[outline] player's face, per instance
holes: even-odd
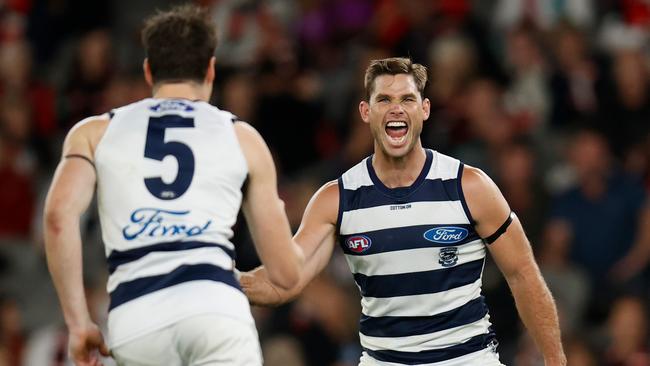
[[[396,75],[379,75],[374,82],[374,89],[368,101],[361,101],[359,108],[363,121],[369,124],[375,141],[375,146],[381,149],[383,153],[392,158],[400,158],[409,154],[419,141],[419,137],[422,130],[423,122],[429,117],[430,103],[428,99],[422,99],[418,90],[413,76],[408,74],[398,74]]]

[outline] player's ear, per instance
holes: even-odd
[[[370,107],[368,102],[364,100],[362,100],[359,105],[359,112],[362,119],[364,123],[369,123],[369,119]]]
[[[150,67],[148,60],[148,58],[145,58],[143,62],[143,70],[145,79],[147,83],[150,87],[153,87],[153,79]]]
[[[216,59],[213,55],[210,59],[206,74],[205,82],[208,84],[212,85],[213,82],[215,78],[215,69]]]
[[[424,98],[423,102],[422,100],[422,104],[424,120],[426,120],[428,119],[430,115],[430,111],[431,105],[430,101],[428,98]]]

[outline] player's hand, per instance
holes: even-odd
[[[260,276],[258,272],[262,269],[258,269],[248,272],[239,272],[239,280],[243,290],[252,305],[269,306],[277,306],[283,303],[282,299],[278,291],[268,280],[265,276]]]
[[[70,357],[76,366],[103,366],[99,354],[108,357],[110,353],[101,333],[97,325],[91,323],[87,326],[78,330],[71,330],[70,332],[68,345]]]

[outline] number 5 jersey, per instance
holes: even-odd
[[[144,334],[164,327],[184,318],[204,313],[218,313],[239,319],[249,325],[253,323],[248,302],[233,274],[234,247],[230,240],[242,199],[242,187],[248,172],[246,161],[235,134],[233,126],[234,116],[207,103],[178,99],[146,99],[111,111],[109,124],[95,151],[98,204],[109,274],[107,289],[110,296],[109,319],[109,346],[115,347]]]

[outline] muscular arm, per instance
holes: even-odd
[[[507,231],[488,247],[496,263],[504,275],[513,294],[520,317],[543,354],[546,365],[566,365],[566,360],[562,347],[557,312],[554,301],[542,277],[535,261],[528,241],[519,220],[515,217]],[[506,220],[510,212],[510,208],[499,190],[492,180],[480,170],[465,166],[462,181],[462,185],[469,209],[476,223],[476,230],[481,237],[485,238],[493,234]]]
[[[90,318],[84,292],[82,269],[82,251],[79,224],[80,217],[87,208],[93,196],[96,177],[93,166],[88,162],[79,158],[64,158],[72,154],[84,156],[93,161],[93,148],[96,137],[105,127],[106,121],[96,120],[89,120],[81,123],[71,130],[64,143],[62,159],[57,168],[46,199],[44,216],[45,248],[48,266],[59,297],[67,327],[70,332],[70,347],[73,358],[78,365],[93,364],[97,361],[88,352],[98,347],[105,356],[108,352],[98,331]]]
[[[336,222],[338,210],[339,191],[337,181],[328,182],[316,192],[307,206],[300,226],[294,238],[303,250],[305,257],[305,265],[300,276],[300,280],[294,287],[287,289],[280,289],[269,283],[267,270],[262,266],[248,273],[243,274],[241,278],[242,287],[253,304],[272,306],[279,305],[296,297],[314,277],[320,273],[329,261],[334,247],[336,232]]]
[[[247,190],[242,207],[245,216],[260,259],[268,267],[268,278],[277,288],[286,289],[293,287],[298,281],[304,259],[299,247],[292,241],[290,226],[284,210],[284,202],[278,197],[276,171],[270,152],[260,135],[249,125],[243,122],[236,122],[235,131],[248,164],[249,178]]]

